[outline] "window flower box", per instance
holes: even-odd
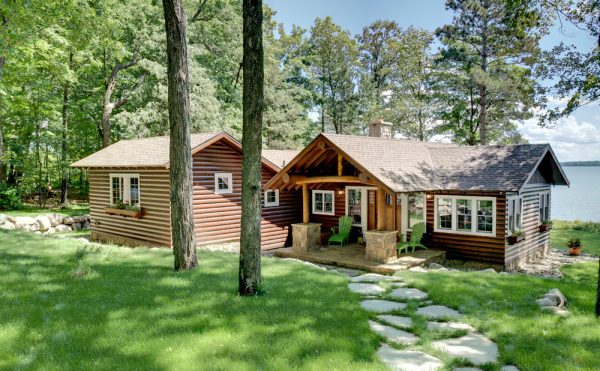
[[[552,221],[546,220],[544,220],[539,226],[539,232],[542,233],[546,232],[552,229]]]
[[[121,216],[134,218],[139,219],[141,219],[142,215],[142,209],[134,210],[118,208],[113,207],[109,206],[104,208],[105,213],[112,215],[117,215]]]
[[[523,232],[521,231],[517,231],[515,232],[507,238],[508,243],[509,245],[513,245],[522,241],[525,240],[525,237]]]

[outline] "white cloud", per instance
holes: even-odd
[[[560,161],[567,161],[600,160],[600,123],[593,124],[586,121],[579,121],[573,116],[568,116],[558,121],[553,127],[545,128],[539,126],[537,117],[525,121],[519,125],[519,129],[522,135],[531,143],[550,143]]]

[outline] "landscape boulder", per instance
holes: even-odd
[[[82,223],[81,228],[85,230],[90,229],[90,221],[84,221],[86,222]]]
[[[0,229],[11,230],[15,229],[16,228],[14,224],[14,223],[11,222],[7,220],[2,224],[0,225]]]
[[[88,220],[88,216],[86,215],[82,215],[78,216],[73,216],[72,218],[75,224],[76,223],[83,223],[87,221]]]
[[[67,216],[62,219],[62,224],[67,225],[72,225],[74,223],[74,219],[72,217],[68,216]]]
[[[1,225],[8,220],[8,219],[7,215],[3,214],[0,214],[0,225]]]
[[[71,225],[72,230],[77,231],[75,230],[80,230],[81,228],[81,223],[77,223],[77,222]]]
[[[24,229],[25,226],[30,226],[34,224],[37,224],[37,219],[30,217],[25,216],[15,217],[15,221],[14,223],[17,229]]]
[[[545,298],[550,298],[558,303],[557,304],[556,306],[560,307],[564,307],[566,304],[567,300],[566,298],[558,288],[554,288],[544,295]]]
[[[37,223],[39,227],[39,231],[43,231],[42,232],[46,231],[52,227],[51,221],[50,220],[47,216],[41,215],[36,218],[37,219]]]
[[[55,227],[55,230],[57,233],[70,232],[72,231],[72,228],[69,226],[64,224],[60,224]]]
[[[64,216],[59,214],[53,213],[55,214],[51,214],[47,215],[52,227],[56,227],[57,225],[62,224]]]
[[[566,298],[558,288],[553,288],[541,298],[536,301],[542,311],[550,312],[560,316],[568,316],[570,313],[565,307],[567,300]]]

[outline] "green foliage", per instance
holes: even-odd
[[[592,232],[596,232],[600,233],[600,223],[589,221],[578,221],[580,220],[572,221],[562,221],[558,220],[554,221],[553,225],[555,229],[564,230],[570,230]]]
[[[570,248],[582,248],[583,246],[583,245],[578,237],[571,237],[567,243],[567,246]]]
[[[11,210],[18,209],[21,205],[21,200],[19,196],[17,188],[10,188],[5,184],[0,184],[0,210]]]

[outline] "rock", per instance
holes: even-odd
[[[73,229],[69,226],[64,224],[60,224],[55,227],[55,231],[58,233],[71,232],[72,230]]]
[[[498,273],[501,275],[510,275],[510,273],[505,271],[503,271]]]
[[[378,315],[377,318],[378,319],[385,322],[400,328],[408,329],[412,328],[413,325],[412,320],[410,317],[399,316],[395,315],[391,315],[381,314],[383,315]]]
[[[418,308],[416,312],[419,315],[421,315],[431,319],[454,318],[460,318],[462,315],[454,309],[449,308],[445,306],[437,305],[431,305],[426,307]]]
[[[440,264],[436,263],[430,263],[428,267],[430,269],[437,269],[446,268]]]
[[[68,225],[72,225],[74,223],[74,219],[72,217],[68,216],[67,216],[65,217],[64,217],[61,224]]]
[[[516,366],[510,365],[506,365],[502,367],[500,371],[519,371],[519,370]]]
[[[391,297],[399,299],[418,300],[422,300],[428,297],[427,293],[415,288],[396,288],[390,295]]]
[[[6,219],[10,222],[14,224],[16,223],[16,221],[15,217],[14,217],[10,215],[6,215]]]
[[[464,358],[477,365],[496,362],[499,355],[499,353],[497,345],[489,339],[481,334],[472,333],[459,338],[435,341],[430,344],[435,348],[450,355],[454,358]]]
[[[71,226],[72,230],[76,231],[81,229],[81,224],[79,223],[73,223]]]
[[[475,328],[468,324],[460,322],[433,322],[429,321],[427,324],[427,329],[431,331],[451,332],[452,331],[467,331],[471,332],[475,331]]]
[[[386,344],[383,344],[377,352],[379,359],[392,370],[401,371],[432,371],[437,370],[443,367],[442,361],[430,355],[420,351],[408,350],[397,350]]]
[[[479,272],[484,273],[497,273],[496,270],[493,269],[493,268],[490,268],[482,270]]]
[[[349,285],[349,289],[354,292],[363,295],[378,295],[386,291],[381,287],[375,284],[367,283],[350,283]]]
[[[418,266],[414,267],[412,267],[407,270],[413,272],[427,273],[428,271],[422,267]]]
[[[37,220],[35,218],[29,217],[25,217],[21,216],[15,218],[15,222],[14,223],[16,228],[19,229],[23,229],[23,227],[28,226],[35,224],[37,224]]]
[[[54,213],[52,214],[48,214],[47,216],[50,222],[52,227],[56,227],[58,225],[62,223],[64,216],[59,214]]]
[[[411,345],[417,342],[419,338],[411,333],[388,326],[380,324],[374,321],[369,321],[369,326],[372,331],[387,339],[390,342],[403,345]]]
[[[83,244],[84,245],[88,245],[90,243],[88,239],[84,238],[78,238],[75,240]]]
[[[395,276],[384,275],[373,273],[368,273],[363,275],[352,277],[349,279],[351,282],[355,282],[374,283],[382,281],[390,281],[394,282],[401,281],[403,280],[399,277]]]
[[[16,226],[11,222],[7,219],[1,226],[0,224],[0,229],[8,230],[12,230],[16,229]]]
[[[441,268],[436,271],[441,272],[449,272],[449,269],[444,267]]]
[[[40,231],[35,231],[34,233],[38,235],[41,235],[43,233]]]
[[[558,315],[562,317],[565,317],[570,315],[570,312],[567,310],[563,308],[560,308],[556,306],[544,306],[546,307],[542,307],[541,310],[546,312],[550,312],[554,314]]]
[[[546,297],[536,300],[536,302],[541,308],[546,307],[557,307],[559,303],[555,298],[556,297]]]
[[[6,221],[8,220],[7,215],[3,214],[0,214],[0,225],[1,225]]]
[[[376,313],[388,313],[393,311],[402,310],[406,308],[406,303],[400,303],[391,301],[383,300],[365,300],[360,303],[362,308],[368,311]]]
[[[54,234],[56,232],[56,228],[54,227],[50,227],[46,233],[49,234]]]
[[[91,229],[90,228],[90,223],[91,222],[87,221],[83,223],[82,222],[81,228],[85,230]]]
[[[387,284],[393,288],[406,287],[408,284],[405,282],[391,282]]]
[[[41,215],[36,218],[39,228],[40,231],[46,231],[50,228],[52,227],[50,219],[47,216]]]
[[[38,223],[36,222],[35,224],[27,225],[23,227],[23,230],[31,231],[34,232],[39,231],[40,227]]]
[[[561,291],[557,288],[552,288],[548,293],[543,296],[546,297],[554,297],[558,303],[558,307],[562,307],[566,304],[567,300],[567,299]]]
[[[89,220],[87,215],[80,215],[78,216],[73,216],[72,218],[74,223],[83,223]]]

